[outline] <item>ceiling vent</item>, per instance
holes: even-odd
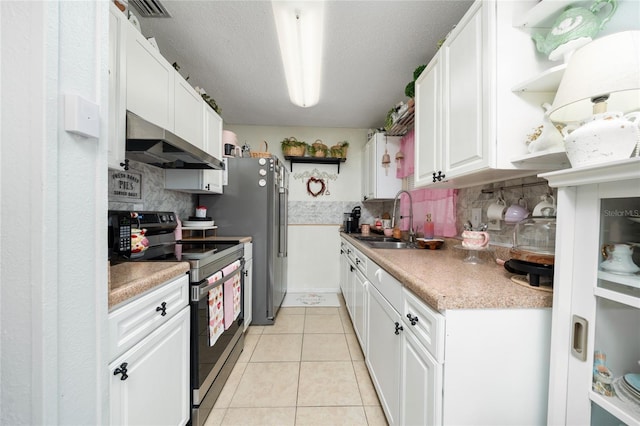
[[[169,13],[159,0],[129,0],[129,3],[133,5],[138,11],[142,17],[161,18],[168,18],[172,16]]]

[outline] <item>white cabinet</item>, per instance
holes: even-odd
[[[224,171],[207,169],[199,170],[177,169],[165,169],[165,188],[184,192],[208,194],[212,193],[219,194],[223,193],[223,181]],[[199,147],[216,158],[222,158],[221,142],[222,138],[222,120],[219,115],[201,100],[200,107],[204,115],[204,134],[203,145]]]
[[[393,136],[387,136],[383,133],[375,133],[367,143],[364,151],[362,173],[363,194],[362,197],[363,201],[379,199],[393,199],[402,186],[402,181],[396,177],[395,156],[400,149],[400,138]],[[389,154],[390,162],[386,168],[382,166],[382,159],[385,152]]]
[[[425,186],[443,179],[442,174],[443,167],[439,132],[443,129],[439,126],[441,97],[440,82],[441,78],[440,55],[436,55],[421,74],[415,83],[415,98],[419,100],[416,104],[414,124],[415,132],[415,149],[414,182],[416,186]]]
[[[411,332],[403,333],[401,383],[402,381],[401,400],[402,425],[432,425],[441,424],[442,414],[442,384],[443,366],[436,361],[433,357]]]
[[[159,51],[155,50],[142,34],[129,24],[126,33],[126,109],[134,113],[150,122],[170,131],[174,131],[174,100],[175,88],[174,84],[175,70],[162,56]]]
[[[448,36],[445,42],[416,82],[416,140],[415,173],[417,186],[462,187],[529,175],[536,170],[519,163],[511,163],[512,158],[527,154],[526,137],[543,121],[541,103],[550,99],[548,94],[534,94],[523,97],[512,92],[511,87],[526,77],[539,60],[530,37],[512,26],[513,15],[529,4],[521,2],[492,1],[475,2]]]
[[[110,423],[119,425],[156,424],[174,425],[187,423],[190,418],[190,309],[188,303],[188,276],[183,276],[162,285],[141,297],[113,310],[108,317],[110,336]]]
[[[363,349],[367,366],[387,420],[391,425],[444,424],[449,425],[472,424],[544,424],[546,420],[551,309],[464,309],[448,310],[442,313],[432,309],[388,272],[360,253],[366,264],[364,293],[366,297],[365,313],[363,326],[366,337]],[[358,329],[357,284],[353,293],[355,310],[352,316],[354,329]],[[362,272],[356,268],[356,278]]]
[[[110,384],[111,411],[110,424],[127,425],[153,424],[158,425],[177,425],[186,424],[190,417],[189,382],[189,309],[185,308],[170,320],[109,365],[109,369],[112,373]]]
[[[252,251],[253,247],[252,242],[244,243],[244,257],[245,261],[244,270],[244,279],[243,294],[244,302],[243,306],[244,320],[244,331],[246,331],[252,321],[252,311],[253,269]]]
[[[108,154],[108,164],[109,168],[121,170],[125,164],[125,125],[126,79],[122,77],[126,74],[124,45],[125,29],[128,24],[124,14],[110,1],[109,6],[109,94],[108,129],[109,133]]]
[[[402,339],[400,332],[402,322],[400,316],[396,310],[380,293],[372,284],[368,289],[367,346],[365,361],[373,383],[376,389],[381,405],[390,425],[401,425],[400,410],[400,402]]]
[[[183,78],[179,74],[174,73],[174,94],[175,98],[174,107],[174,133],[204,151],[204,115],[203,100],[199,93]]]
[[[607,271],[615,262],[605,264],[604,245],[638,242],[640,237],[640,158],[632,158],[624,161],[540,175],[549,181],[550,186],[558,188],[558,210],[556,244],[556,263],[554,281],[563,283],[560,291],[554,293],[554,327],[552,337],[548,420],[550,424],[619,424],[640,425],[640,414],[637,399],[635,405],[626,403],[623,391],[614,396],[605,396],[592,390],[595,350],[606,356],[605,366],[613,373],[615,391],[620,377],[628,373],[640,373],[640,335],[637,328],[640,323],[640,276],[636,273],[621,274]],[[640,265],[640,249],[634,245],[631,259],[635,265]]]

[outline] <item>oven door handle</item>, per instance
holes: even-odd
[[[209,291],[218,286],[223,284],[227,281],[232,278],[236,275],[241,273],[244,269],[245,262],[243,258],[239,267],[235,270],[229,275],[225,276],[220,280],[213,282],[215,283],[208,284],[207,278],[196,285],[192,286],[191,302],[192,301],[196,302],[207,296]]]

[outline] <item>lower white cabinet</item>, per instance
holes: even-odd
[[[166,425],[182,425],[187,423],[190,418],[189,381],[189,309],[185,308],[179,313],[109,365],[111,373],[110,390],[111,412],[110,423],[120,425],[138,425],[143,424]]]
[[[110,343],[111,361],[109,365],[110,377],[110,424],[125,425],[151,424],[156,425],[184,425],[190,420],[190,309],[188,303],[188,277],[184,276],[162,285],[145,295],[110,312],[108,321],[111,332]]]
[[[402,321],[398,313],[373,285],[368,287],[368,330],[366,355],[365,360],[373,383],[376,389],[381,405],[390,425],[402,424],[400,417],[400,398],[402,351],[402,338],[400,334]]]
[[[403,425],[433,425],[442,423],[442,386],[443,366],[435,360],[414,334],[410,330],[402,333],[402,343],[401,402],[400,411]]]
[[[343,290],[356,333],[364,331],[364,341],[359,338],[365,357],[365,362],[389,425],[407,425],[546,424],[546,418],[551,320],[551,309],[458,309],[439,312],[431,308],[390,274],[351,246],[350,250],[355,252],[366,266],[366,275],[348,261],[348,256],[343,255],[342,260],[355,269]],[[364,305],[359,307],[360,294],[364,295]],[[343,250],[350,245],[343,240]]]

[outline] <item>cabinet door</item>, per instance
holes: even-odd
[[[125,65],[125,48],[123,26],[124,15],[114,4],[109,2],[109,19],[109,123],[108,166],[110,168],[121,170],[123,167],[119,164],[124,162],[125,156],[125,130],[126,120],[125,116],[126,108],[125,104],[126,98],[126,82],[124,74],[126,70]]]
[[[369,189],[370,189],[369,176],[370,171],[369,170],[369,155],[370,145],[368,142],[363,148],[361,164],[362,170],[361,182],[362,188],[362,200],[365,201],[370,198]]]
[[[415,98],[416,102],[415,111],[415,149],[414,168],[415,186],[425,186],[434,183],[434,174],[438,176],[438,172],[442,171],[440,129],[441,131],[440,112],[440,85],[441,79],[440,54],[436,54],[415,83]]]
[[[174,74],[175,85],[174,86],[175,93],[174,112],[174,133],[193,145],[204,150],[204,102],[200,94],[196,92],[186,80],[179,75]]]
[[[407,329],[403,332],[402,365],[401,423],[405,425],[432,425],[441,424],[442,418],[442,365],[438,363],[420,343],[413,333]]]
[[[143,424],[166,425],[179,425],[186,424],[190,418],[189,347],[190,341],[190,308],[187,306],[171,319],[109,365],[111,377],[110,384],[110,423],[120,425],[138,425]],[[126,367],[126,377],[119,371]]]
[[[356,336],[358,339],[366,357],[366,325],[367,287],[368,284],[365,277],[361,272],[357,270],[354,275],[353,304],[353,309],[354,313],[353,318],[353,324]]]
[[[203,102],[204,114],[204,139],[203,150],[218,159],[222,158],[222,140],[223,122],[221,117],[211,108],[207,104]],[[205,177],[204,178],[205,185],[208,185],[208,191],[219,194],[223,193],[223,181],[224,171],[212,170],[204,170]]]
[[[443,65],[443,111],[444,117],[442,141],[444,149],[444,171],[448,179],[452,177],[488,167],[488,146],[483,136],[483,49],[482,2],[477,2],[472,5],[470,10],[449,37],[442,51]]]
[[[128,25],[126,48],[126,108],[136,114],[153,123],[170,131],[174,131],[174,69],[150,44],[143,35],[130,25]]]
[[[390,425],[400,424],[399,416],[400,408],[400,385],[402,338],[400,329],[396,335],[396,328],[402,324],[399,315],[374,286],[370,284],[368,288],[367,343],[367,351],[366,364],[388,421]]]

